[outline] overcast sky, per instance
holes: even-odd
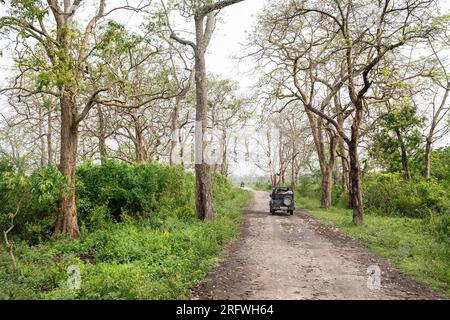
[[[242,93],[248,92],[250,87],[255,83],[255,79],[246,73],[251,69],[251,60],[249,59],[237,67],[238,61],[232,58],[239,54],[247,40],[247,34],[255,24],[255,15],[261,12],[268,1],[266,0],[247,0],[226,8],[221,13],[219,22],[208,50],[206,60],[208,72],[212,72],[227,78],[239,81]],[[115,19],[131,28],[139,26],[141,19],[136,15],[132,15],[128,12],[122,12],[114,16]],[[1,72],[0,83],[1,87],[2,81],[6,76],[11,75],[11,62],[8,52],[4,51],[3,57],[0,57],[0,68]],[[89,17],[94,11],[98,0],[85,0],[85,6],[83,10],[79,12],[78,18]],[[256,168],[248,163],[242,163],[235,169],[236,173],[248,173]],[[450,0],[442,0],[443,13],[450,13]],[[0,5],[0,16],[6,14],[6,9],[5,5]],[[126,0],[114,0],[114,6]],[[0,47],[4,47],[5,41],[0,40]],[[127,0],[133,2],[140,2],[140,0]],[[108,1],[111,5],[112,0]]]

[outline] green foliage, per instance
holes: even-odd
[[[429,182],[418,178],[408,183],[403,179],[403,175],[399,173],[368,173],[363,178],[363,202],[366,213],[371,214],[418,218],[424,218],[428,219],[434,214],[442,215],[450,213],[450,193],[446,180],[433,178]],[[300,178],[297,192],[300,197],[319,199],[321,194],[320,181],[318,175],[302,175]],[[347,208],[348,204],[348,196],[343,192],[341,184],[333,184],[332,195],[332,202],[335,207]],[[446,164],[440,164],[445,168]]]
[[[79,167],[77,174],[77,203],[79,215],[82,220],[88,219],[89,215],[93,209],[99,206],[106,208],[105,217],[109,216],[116,221],[121,221],[124,212],[133,217],[147,217],[153,213],[162,211],[167,213],[193,206],[194,200],[193,196],[195,184],[194,177],[183,172],[182,168],[173,168],[153,163],[142,165],[135,164],[131,165],[114,161],[109,161],[100,166],[86,163]]]
[[[12,213],[18,211],[18,215],[14,220],[14,229],[13,234],[22,239],[26,239],[31,243],[36,243],[42,240],[46,239],[50,236],[55,223],[56,202],[64,179],[57,168],[53,166],[35,171],[30,175],[26,175],[25,168],[22,160],[15,160],[5,157],[0,159],[0,200],[2,204],[0,208],[0,230],[6,230],[10,225],[10,217]]]
[[[447,243],[450,247],[450,213],[443,214],[439,214],[433,213],[429,219],[429,223],[430,229],[438,240],[444,243]]]
[[[36,82],[37,80],[36,86],[38,91],[40,91],[47,87],[51,82],[51,74],[48,72],[42,72],[38,74],[37,78]]]
[[[212,177],[213,183],[213,191],[214,197],[216,201],[222,201],[226,200],[229,196],[232,189],[232,186],[226,178],[221,175],[217,173],[214,173]]]
[[[43,8],[39,0],[11,0],[11,6],[12,12],[15,16],[22,17],[26,19],[30,19],[32,20],[36,18],[41,20],[48,13],[47,9]]]
[[[269,183],[258,182],[254,184],[250,187],[256,190],[263,191],[271,191],[272,189],[272,185],[273,184]]]
[[[419,129],[423,126],[424,118],[417,116],[417,107],[405,101],[404,104],[387,113],[382,116],[378,127],[378,131],[375,135],[373,144],[370,151],[370,155],[377,160],[391,172],[400,172],[402,168],[400,148],[403,143],[410,162],[421,161],[422,150],[421,146],[422,140],[421,134]]]
[[[450,189],[450,146],[439,149],[432,152],[431,157],[431,177],[437,180],[441,184],[448,190]]]
[[[374,173],[366,174],[363,178],[363,200],[366,217],[376,216],[408,218],[418,218],[426,228],[426,231],[441,243],[446,243],[450,249],[450,201],[449,174],[447,170],[449,161],[449,147],[433,152],[432,159],[434,160],[431,180],[415,179],[410,182],[406,182],[401,173]],[[301,176],[297,191],[299,199],[310,199],[316,201],[320,199],[320,179],[315,175]],[[342,188],[339,184],[333,186],[332,195],[332,202],[336,210],[348,208],[348,196],[342,192]]]
[[[316,171],[315,173],[309,175],[305,174],[306,175],[300,175],[298,184],[297,189],[297,191],[301,197],[313,198],[320,199],[321,195],[321,185],[320,187],[321,180],[320,171]]]
[[[435,181],[419,181],[405,182],[399,174],[393,174],[388,173],[384,174],[373,174],[365,177],[363,186],[364,204],[365,208],[370,212],[383,215],[388,215],[423,218],[429,218],[433,212],[440,214],[448,213],[450,209],[449,195],[449,191],[443,188],[440,184]]]
[[[141,43],[144,39],[136,34],[131,33],[131,34],[126,31],[125,26],[110,19],[106,24],[100,27],[101,34],[99,43],[96,48],[103,54],[122,54],[134,49]]]
[[[180,169],[152,163],[141,165],[130,165],[111,161],[102,166],[85,163],[78,170],[79,189],[77,195],[81,214],[82,234],[79,240],[71,241],[63,237],[53,237],[32,247],[25,241],[17,242],[16,251],[19,268],[14,270],[5,250],[0,250],[0,299],[176,299],[188,297],[188,289],[203,278],[217,262],[220,249],[238,234],[242,211],[250,200],[250,194],[232,186],[226,179],[219,175],[213,175],[213,187],[216,216],[215,222],[204,222],[194,219],[194,178]],[[53,173],[53,169],[32,174],[33,188],[45,193],[56,184],[48,182]],[[81,290],[67,289],[68,274],[67,269],[71,264],[81,268]],[[120,212],[121,223],[114,223],[115,212]],[[52,197],[42,197],[42,201],[49,201]]]

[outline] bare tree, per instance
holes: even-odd
[[[225,0],[212,2],[202,1],[185,1],[180,3],[184,10],[194,17],[195,27],[195,42],[181,38],[174,32],[171,33],[171,38],[180,43],[189,46],[193,49],[195,57],[195,77],[197,106],[196,109],[196,163],[195,167],[196,179],[196,201],[197,217],[202,220],[210,220],[214,219],[214,213],[212,199],[211,169],[204,156],[204,152],[207,146],[205,135],[207,131],[207,117],[208,107],[207,84],[205,54],[215,28],[217,12],[226,7],[245,0]]]
[[[450,93],[450,73],[448,67],[440,56],[432,41],[429,41],[429,45],[433,53],[434,59],[437,65],[436,69],[440,71],[429,75],[432,83],[435,87],[431,104],[431,116],[427,134],[425,139],[424,164],[424,174],[426,180],[430,179],[431,171],[431,156],[433,144],[447,133],[449,129],[449,119],[450,103],[448,102]],[[447,124],[442,127],[441,123],[447,119]],[[447,39],[447,47],[448,45],[448,37]]]
[[[361,134],[361,126],[366,113],[365,97],[372,86],[371,74],[378,65],[386,56],[414,39],[426,39],[435,29],[433,25],[433,17],[429,14],[428,7],[434,5],[435,1],[424,1],[406,0],[396,3],[386,0],[377,3],[369,4],[360,3],[356,6],[357,1],[336,1],[331,3],[323,1],[316,1],[310,4],[301,2],[298,6],[294,4],[295,9],[291,17],[309,16],[318,19],[324,23],[331,23],[332,27],[340,36],[337,41],[342,41],[341,49],[345,56],[344,63],[344,69],[345,75],[336,82],[333,87],[340,86],[345,81],[349,98],[353,108],[351,130],[350,136],[342,131],[335,119],[318,108],[308,105],[308,109],[328,121],[337,131],[348,145],[350,162],[351,195],[353,210],[353,221],[358,224],[363,224],[363,208],[361,170],[358,151]],[[321,105],[327,104],[337,92],[331,91]],[[411,29],[410,25],[416,25],[421,27]],[[368,6],[365,10],[360,10],[363,5]],[[336,33],[329,36],[331,40]],[[368,15],[375,19],[369,19]],[[369,6],[374,10],[370,10]]]

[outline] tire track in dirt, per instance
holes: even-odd
[[[297,210],[293,216],[283,215],[270,215],[268,206],[269,196],[268,192],[253,191],[254,198],[243,222],[241,234],[237,240],[228,247],[218,267],[201,283],[192,289],[192,299],[245,299],[265,300],[270,299],[286,299],[290,300],[311,299],[439,299],[439,295],[427,287],[419,284],[396,269],[384,259],[366,250],[360,242],[346,236],[329,226],[309,216],[301,210]],[[367,285],[368,276],[367,268],[373,264],[381,268],[381,288],[377,290],[370,290]]]

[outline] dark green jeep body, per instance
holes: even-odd
[[[294,194],[290,188],[273,188],[270,196],[271,198],[269,205],[270,205],[270,213],[273,214],[280,211],[293,215],[295,208],[294,198]]]

